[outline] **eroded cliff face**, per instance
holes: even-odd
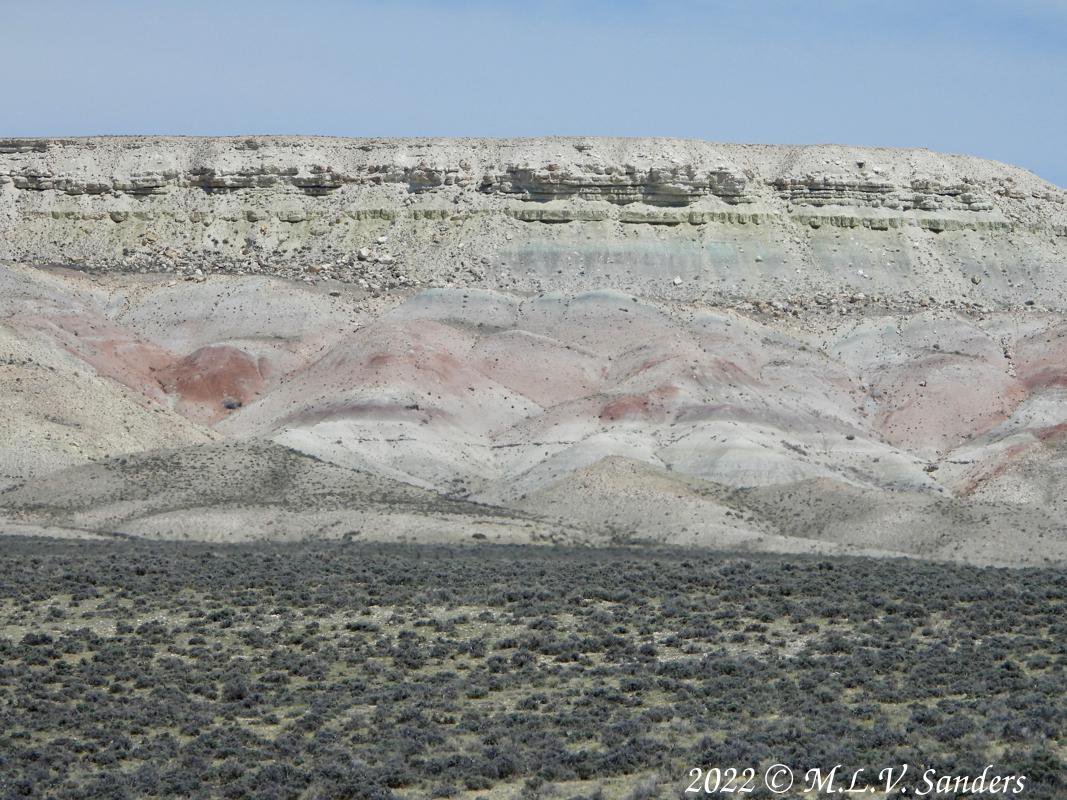
[[[394,140],[264,137],[202,138],[131,138],[0,140],[0,258],[27,263],[70,263],[92,270],[302,275],[359,283],[380,292],[399,286],[468,286],[521,291],[578,291],[608,286],[655,297],[806,305],[844,293],[906,305],[930,301],[968,307],[1033,304],[1063,308],[1067,257],[1067,193],[1019,169],[965,156],[833,146],[771,147],[654,139]]]
[[[230,540],[357,536],[378,539],[604,542],[639,541],[751,550],[892,554],[1010,565],[1067,562],[1067,370],[1065,193],[1021,170],[966,157],[861,148],[730,146],[668,140],[348,140],[266,137],[234,139],[4,140],[0,161],[0,314],[0,531]]]

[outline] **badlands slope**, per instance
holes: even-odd
[[[748,550],[886,554],[1009,565],[1067,562],[1067,193],[1017,168],[961,156],[864,148],[742,146],[671,140],[361,140],[255,137],[227,139],[0,140],[0,529],[8,533],[239,540],[317,537],[428,541],[653,542]]]

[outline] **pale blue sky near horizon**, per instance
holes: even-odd
[[[93,0],[0,0],[1,137],[126,134],[232,135],[262,133],[356,136],[423,136],[654,135],[756,143],[834,143],[931,149],[977,155],[1023,166],[1067,188],[1067,0],[672,0],[524,0],[318,0],[300,3],[277,0]]]

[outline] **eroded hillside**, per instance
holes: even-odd
[[[894,553],[1005,565],[1067,559],[1063,472],[1066,391],[1067,193],[1018,169],[962,156],[859,148],[742,146],[668,140],[350,140],[265,137],[233,139],[0,140],[0,430],[0,503],[7,531],[207,539],[338,537],[587,542],[645,541],[762,550]]]

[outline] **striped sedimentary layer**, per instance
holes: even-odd
[[[911,296],[1002,306],[1034,304],[1062,308],[1067,246],[1067,193],[1022,170],[966,156],[837,146],[773,147],[659,139],[393,140],[265,137],[205,138],[0,139],[0,258],[27,263],[61,263],[99,270],[297,275],[309,270],[338,281],[417,286],[467,286],[524,291],[582,291],[607,285],[650,296],[679,299],[740,298],[771,300],[845,290],[904,300]]]
[[[1064,192],[1019,169],[968,157],[863,148],[743,146],[653,139],[393,140],[256,137],[225,139],[0,140],[0,324],[0,532],[211,539],[341,538],[662,543],[795,552],[894,554],[1011,565],[1067,561],[1067,328],[1067,251]]]
[[[644,541],[737,549],[896,554],[1000,564],[1036,564],[1066,561],[1067,335],[1061,314],[1029,310],[970,315],[945,308],[899,315],[849,302],[847,314],[782,316],[685,303],[654,302],[614,290],[527,296],[470,288],[397,292],[372,304],[366,291],[353,286],[327,287],[260,276],[209,276],[202,282],[176,282],[163,276],[114,276],[19,267],[3,270],[0,336],[1,451],[0,529],[10,531],[221,539],[363,536],[384,539],[606,542]]]

